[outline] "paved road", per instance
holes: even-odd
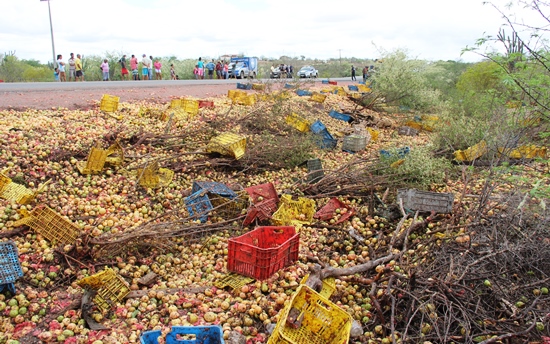
[[[136,88],[155,88],[175,86],[189,86],[198,85],[202,86],[209,85],[223,85],[234,84],[238,82],[247,82],[247,80],[234,79],[220,80],[215,79],[211,80],[153,80],[131,81],[114,81],[110,82],[98,81],[72,82],[44,82],[22,83],[0,83],[0,92],[22,92],[45,91],[80,90],[96,90]],[[260,79],[258,80],[251,80],[252,82],[256,81],[277,83],[294,81],[294,79]],[[311,82],[319,82],[322,80],[320,79],[300,79],[300,82],[308,83]],[[338,81],[349,81],[349,78],[331,78],[331,80]]]

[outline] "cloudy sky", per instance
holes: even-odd
[[[63,54],[66,59],[70,52],[103,56],[107,53],[120,54],[152,55],[156,57],[175,56],[179,58],[217,57],[221,55],[243,53],[250,56],[278,57],[282,55],[325,59],[342,57],[379,58],[382,51],[390,51],[400,48],[408,50],[410,56],[428,60],[460,60],[468,62],[481,60],[478,55],[472,53],[460,54],[463,48],[474,44],[484,33],[496,34],[503,23],[502,15],[490,5],[483,5],[483,0],[387,0],[377,1],[355,0],[220,0],[195,1],[184,0],[50,0],[56,54]],[[14,52],[19,59],[36,59],[43,63],[53,60],[47,2],[38,0],[0,0],[2,15],[0,22],[0,53]],[[493,0],[502,8],[505,0]]]

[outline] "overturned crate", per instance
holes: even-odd
[[[97,174],[101,173],[106,164],[117,166],[121,166],[124,162],[124,152],[121,146],[118,141],[113,144],[106,150],[102,149],[98,141],[95,147],[92,147],[89,153],[86,161],[79,161],[76,165],[81,174]]]
[[[23,185],[13,182],[12,179],[7,176],[7,171],[2,171],[4,172],[0,172],[0,198],[15,202],[19,204],[25,205],[31,203],[39,193],[43,192],[50,181],[48,181],[40,186],[35,192],[27,188]]]
[[[300,197],[296,200],[292,200],[292,195],[283,195],[280,200],[281,200],[280,205],[276,212],[272,216],[272,222],[276,225],[298,225],[309,224],[312,222],[315,211],[315,201],[304,197]]]
[[[105,270],[88,277],[86,277],[77,282],[78,285],[86,289],[95,291],[96,293],[92,300],[100,310],[104,313],[110,310],[114,305],[123,301],[125,297],[129,294],[130,290],[128,283],[120,276],[115,273],[112,269],[106,268]]]
[[[272,334],[268,341],[268,344],[277,344],[281,343],[290,344],[345,344],[349,341],[353,319],[349,314],[332,302],[303,283],[298,288],[292,297],[290,302],[283,310]]]
[[[294,113],[291,114],[285,117],[285,122],[301,132],[309,132],[311,123],[307,120]]]
[[[267,183],[249,187],[245,189],[251,201],[251,204],[247,212],[243,225],[246,226],[255,220],[264,221],[270,218],[277,209],[279,198],[277,192],[272,183]]]
[[[316,218],[325,221],[330,221],[334,219],[334,224],[338,224],[348,220],[351,216],[355,214],[355,209],[354,209],[341,201],[337,198],[331,198],[327,203],[327,204],[320,209],[315,213],[314,218]]]
[[[311,95],[310,100],[315,102],[322,103],[326,100],[327,95],[315,92]]]
[[[238,160],[244,156],[246,147],[246,137],[233,133],[225,133],[211,139],[206,148],[207,152],[213,153],[214,152],[224,155],[231,156]]]
[[[120,98],[121,97],[104,94],[100,102],[100,110],[106,112],[117,112]]]
[[[344,151],[353,153],[365,150],[366,147],[370,140],[370,133],[369,135],[367,131],[364,132],[368,135],[357,135],[355,134],[344,137],[342,149]]]
[[[475,160],[486,154],[488,150],[486,141],[483,140],[476,144],[470,147],[465,150],[458,150],[454,152],[455,159],[460,162],[465,161],[467,162]]]
[[[204,192],[208,198],[213,209],[220,215],[231,217],[237,217],[241,214],[242,210],[247,207],[248,203],[244,196],[232,190],[226,185],[222,183],[209,181],[194,181],[191,192],[192,194],[196,194],[198,192]]]
[[[171,182],[174,175],[174,171],[164,168],[160,168],[157,160],[147,164],[145,168],[141,168],[137,169],[137,175],[138,181],[140,186],[147,188],[153,188],[164,187],[168,186]]]
[[[140,341],[141,344],[161,344],[159,343],[168,344],[224,344],[223,333],[222,327],[219,325],[212,325],[206,326],[173,326],[170,328],[170,332],[166,333],[164,338],[163,331],[157,330],[146,331],[141,334]]]
[[[14,227],[26,225],[51,242],[65,245],[68,244],[74,244],[80,233],[80,230],[78,226],[63,217],[50,208],[44,205],[39,205],[30,212],[21,209],[21,214],[23,218],[13,223]]]
[[[2,292],[5,288],[13,294],[16,292],[14,283],[18,279],[24,275],[21,266],[19,259],[17,247],[15,243],[11,240],[6,242],[0,242],[0,292]]]
[[[322,161],[319,159],[310,159],[306,161],[308,172],[308,174],[305,180],[309,183],[315,183],[317,182],[324,177],[324,171],[322,165]]]
[[[235,104],[249,106],[254,105],[256,102],[256,98],[255,94],[248,94],[244,95],[240,95],[232,99],[234,105]]]
[[[409,209],[414,211],[429,212],[443,213],[443,214],[452,212],[454,197],[453,193],[440,193],[436,192],[422,191],[415,189],[398,189],[398,193],[397,198],[402,200],[404,208]]]

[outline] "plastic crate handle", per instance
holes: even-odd
[[[275,228],[273,229],[271,230],[273,230],[273,234],[277,234],[280,235],[284,234],[284,230]]]

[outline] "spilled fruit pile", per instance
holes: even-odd
[[[392,302],[421,315],[415,334],[434,341],[436,321],[445,311],[428,299],[412,297],[418,281],[422,289],[444,285],[442,280],[429,281],[421,271],[434,261],[433,252],[448,244],[458,250],[470,244],[477,234],[471,227],[506,213],[506,207],[490,202],[492,215],[477,220],[468,211],[476,200],[455,197],[456,215],[409,213],[406,219],[394,205],[397,184],[381,183],[369,186],[366,181],[352,190],[343,185],[332,184],[333,191],[317,193],[307,181],[308,169],[300,162],[290,163],[292,156],[276,159],[298,145],[305,159],[320,158],[327,179],[335,171],[347,171],[357,179],[356,162],[368,162],[381,180],[401,166],[382,169],[377,165],[380,150],[407,145],[413,151],[430,143],[427,133],[412,137],[396,136],[396,129],[406,116],[385,117],[373,111],[358,108],[345,95],[329,93],[321,103],[288,91],[251,92],[255,102],[235,102],[224,96],[209,98],[215,106],[200,108],[195,114],[171,108],[169,104],[121,103],[115,113],[105,113],[99,107],[87,111],[59,109],[0,112],[0,168],[4,177],[33,191],[43,187],[31,202],[22,204],[6,194],[0,194],[0,234],[3,242],[14,241],[23,276],[14,283],[15,293],[5,289],[0,296],[0,343],[24,343],[38,338],[43,342],[85,343],[138,343],[143,331],[158,329],[167,334],[171,326],[220,324],[227,339],[231,331],[241,332],[252,343],[266,343],[271,329],[315,261],[327,269],[349,269],[336,278],[331,299],[363,327],[350,342],[390,342],[407,336],[405,314],[392,314]],[[268,279],[247,281],[236,286],[216,286],[227,277],[228,240],[253,230],[257,225],[271,225],[270,219],[261,218],[247,226],[241,225],[251,201],[244,188],[271,182],[278,193],[311,199],[317,211],[335,199],[326,216],[314,216],[301,208],[288,220],[300,232],[299,261],[271,275]],[[78,282],[107,268],[111,269],[127,284],[128,293],[104,311],[92,302],[87,315],[106,329],[98,329],[88,324],[79,302],[86,291]],[[224,196],[210,192],[211,210],[205,220],[192,215],[187,201],[195,181],[211,181],[224,184],[239,196],[231,203],[237,209],[226,209]],[[352,154],[341,151],[342,138],[353,131],[353,125],[329,116],[331,110],[353,114],[357,123],[377,132],[377,140],[371,140],[365,150]],[[309,130],[302,133],[284,120],[292,112],[311,123],[320,119],[337,143],[336,148],[327,150]],[[206,150],[210,141],[227,132],[247,137],[243,158]],[[537,285],[535,279],[543,280],[546,272],[532,271],[531,292],[508,302],[516,314],[537,299],[548,303],[548,281]],[[432,191],[476,194],[484,184],[466,185],[451,179],[433,186]],[[90,154],[93,146],[105,151],[115,143],[123,149],[122,164]],[[495,287],[499,279],[480,276],[459,287],[486,292]],[[457,342],[480,333],[482,325],[457,324]],[[146,188],[141,181],[148,166],[156,166],[147,178],[159,180],[161,172],[172,171],[166,182]],[[48,232],[52,222],[27,219],[46,207],[56,214],[54,234]],[[395,258],[357,274],[353,269],[392,253]],[[78,167],[102,160],[105,164],[95,173],[85,174]],[[548,332],[548,318],[537,319],[536,328],[541,334]],[[58,228],[76,229],[78,238],[70,241]],[[274,154],[263,159],[275,141]],[[275,137],[291,138],[283,146]],[[265,141],[268,130],[274,141]],[[266,196],[259,196],[255,201],[262,202]],[[420,337],[405,340],[418,342]]]

